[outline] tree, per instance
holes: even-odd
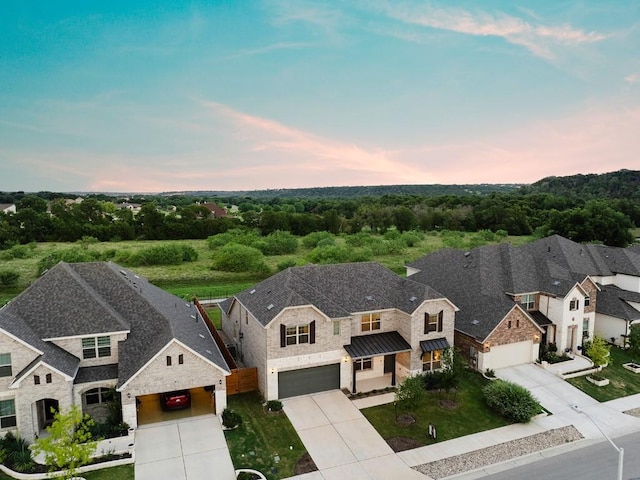
[[[45,463],[51,472],[59,470],[66,470],[63,474],[56,478],[70,479],[76,476],[78,469],[89,462],[97,447],[97,442],[92,440],[92,436],[89,430],[94,423],[88,415],[83,415],[78,406],[74,405],[65,413],[59,411],[54,413],[54,420],[51,426],[46,428],[49,436],[37,439],[33,448],[35,454],[44,453]]]
[[[596,366],[606,366],[610,361],[610,346],[606,344],[604,339],[596,336],[587,346],[585,350],[586,355],[593,361]]]
[[[627,338],[629,345],[629,351],[634,359],[635,362],[640,356],[640,324],[632,324],[630,328],[629,334]]]
[[[426,391],[424,385],[424,379],[422,375],[414,375],[406,378],[403,383],[398,386],[395,393],[395,400],[398,406],[399,406],[406,411],[408,411],[418,406],[420,402],[424,400],[426,396]]]

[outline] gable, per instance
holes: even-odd
[[[520,342],[532,339],[534,343],[539,343],[543,329],[537,325],[533,319],[519,306],[515,305],[486,337],[483,342],[488,342],[492,345],[501,345]]]

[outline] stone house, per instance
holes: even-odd
[[[266,399],[276,399],[334,389],[347,389],[354,392],[394,385],[405,377],[419,372],[440,369],[442,350],[453,345],[456,305],[429,286],[400,277],[382,265],[370,262],[330,265],[311,265],[290,268],[278,273],[222,303],[222,330],[234,345],[238,355],[246,366],[257,367],[259,388]]]
[[[115,390],[121,400],[123,421],[133,428],[137,427],[140,414],[159,407],[159,393],[187,389],[208,404],[210,411],[221,412],[226,405],[226,377],[230,372],[221,352],[195,306],[163,291],[132,272],[107,262],[69,264],[61,262],[42,276],[21,294],[0,310],[0,434],[13,429],[30,441],[41,433],[52,420],[53,411],[66,409],[75,404],[100,421],[105,418],[108,400]]]

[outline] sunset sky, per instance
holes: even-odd
[[[59,191],[150,192],[193,190],[241,190],[351,185],[489,183],[530,183],[547,176],[640,169],[640,4],[637,0],[421,1],[143,1],[6,1],[0,2],[0,191]]]

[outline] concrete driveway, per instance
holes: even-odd
[[[322,480],[341,480],[347,478],[351,480],[405,480],[425,479],[421,474],[409,468],[393,451],[350,400],[339,390],[312,395],[287,399],[283,401],[284,410],[320,471],[308,476]]]
[[[215,472],[215,479],[226,480],[235,480],[235,473],[219,419],[213,414],[142,426],[135,431],[135,480],[154,480],[161,479],[184,480],[210,480]]]
[[[582,433],[585,438],[603,438],[595,424],[587,416],[576,412],[569,405],[577,405],[595,420],[600,427],[610,436],[618,436],[637,431],[640,427],[640,419],[626,415],[617,410],[613,404],[601,403],[586,394],[552,372],[533,364],[529,364],[501,369],[496,371],[497,377],[514,382],[528,389],[548,411],[554,414],[546,419],[549,423],[555,427],[573,424]]]

